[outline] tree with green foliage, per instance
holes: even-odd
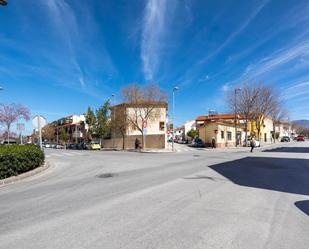
[[[97,123],[97,116],[96,118],[95,114],[91,108],[92,107],[88,107],[86,115],[86,120],[85,120],[88,126],[88,131],[87,138],[91,140],[94,136],[95,138],[96,133]]]
[[[110,102],[108,99],[100,108],[96,110],[96,118],[97,122],[96,127],[96,134],[100,139],[100,141],[105,138],[110,136],[111,132],[110,125],[110,119],[111,107]]]
[[[68,134],[64,128],[61,128],[60,131],[60,139],[63,143],[67,142],[68,138],[69,140],[69,135]]]
[[[191,130],[187,132],[187,136],[191,137],[192,139],[198,136],[199,135],[198,130],[192,129]]]

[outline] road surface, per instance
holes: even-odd
[[[175,249],[222,248],[235,249],[252,248],[309,249],[309,142],[284,144],[285,148],[269,149],[263,153],[260,148],[251,154],[247,149],[205,150],[192,150],[179,153],[154,154],[149,153],[53,150],[46,150],[47,160],[52,163],[50,168],[42,174],[0,188],[0,248],[46,249],[50,248],[61,249],[97,248],[116,249],[122,248],[143,249]]]

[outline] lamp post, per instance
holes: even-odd
[[[114,109],[115,103],[115,94],[110,95],[112,96],[112,108],[113,106],[112,111],[112,120],[113,126],[112,125],[113,132],[112,130],[113,134],[113,148],[115,151],[115,107]]]
[[[172,103],[173,109],[173,119],[172,134],[172,149],[174,152],[174,133],[175,117],[175,91],[179,90],[179,87],[175,86],[173,89]]]
[[[235,118],[234,122],[235,126],[235,144],[236,148],[238,144],[237,141],[237,93],[242,89],[238,88],[235,88],[234,91],[234,111],[235,117],[233,118]]]

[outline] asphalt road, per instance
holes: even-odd
[[[264,153],[258,148],[253,154],[244,149],[208,150],[161,154],[121,152],[46,150],[47,159],[53,164],[48,170],[41,174],[0,188],[0,248],[46,249],[50,248],[61,249],[97,248],[116,249],[122,248],[143,249],[153,248],[160,249],[234,248],[309,249],[309,142],[284,144],[283,148],[269,148]]]

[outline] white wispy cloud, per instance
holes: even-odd
[[[271,71],[296,59],[298,59],[309,55],[309,40],[306,40],[302,42],[293,46],[276,52],[271,55],[266,57],[262,59],[258,62],[254,64],[249,64],[251,65],[247,66],[241,78],[245,78],[247,77],[254,78]]]
[[[229,90],[230,92],[231,86],[229,83],[227,83],[223,85],[221,89],[223,91],[221,92],[227,93]]]
[[[285,100],[289,100],[293,99],[298,98],[298,99],[303,97],[307,98],[309,93],[309,80],[305,80],[307,81],[296,82],[292,84],[293,85],[284,89],[283,96]]]
[[[84,77],[76,55],[75,43],[78,43],[79,39],[79,33],[78,26],[75,14],[73,10],[68,3],[64,0],[59,0],[57,1],[53,0],[48,0],[47,5],[49,9],[51,22],[54,24],[56,32],[62,37],[62,41],[66,44],[69,54],[69,58],[72,64],[79,75],[79,79]]]
[[[141,58],[143,65],[143,69],[144,75],[146,80],[152,80],[157,69],[158,65],[160,61],[160,50],[163,36],[164,36],[166,25],[165,27],[167,6],[168,0],[148,0],[144,13],[143,25],[141,41]]]
[[[231,33],[223,43],[216,49],[211,53],[201,60],[200,59],[199,64],[201,64],[205,63],[209,59],[219,53],[225,48],[240,34],[245,30],[256,17],[262,10],[267,4],[270,1],[268,0],[264,0],[266,1],[261,1],[259,5],[254,8],[254,10],[247,18],[235,31]]]
[[[104,80],[108,81],[111,79],[100,79],[101,84],[95,83],[92,73],[96,74],[99,70],[100,74],[117,75],[118,73],[114,66],[110,56],[104,45],[104,42],[100,42],[94,50],[94,45],[92,39],[96,40],[96,36],[101,30],[93,15],[90,8],[77,2],[73,5],[69,1],[63,0],[47,0],[46,5],[50,22],[54,28],[53,32],[56,37],[61,43],[60,49],[56,55],[46,51],[43,53],[54,67],[55,70],[60,72],[50,76],[57,85],[61,85],[95,97],[101,94],[100,89],[104,88],[103,84]],[[82,25],[80,21],[80,16],[83,16]],[[79,17],[77,18],[78,11]]]

